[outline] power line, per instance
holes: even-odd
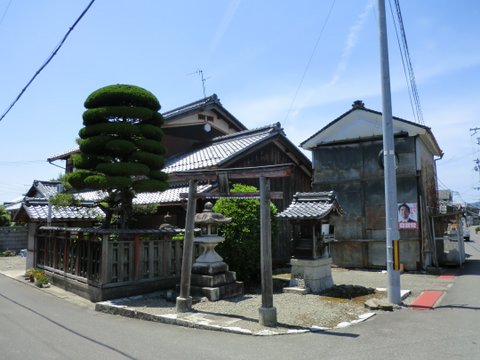
[[[9,0],[9,1],[0,19],[0,25],[2,24],[5,17],[9,9],[12,2],[12,0]]]
[[[333,0],[323,25],[318,36],[311,54],[307,63],[305,67],[300,81],[295,92],[294,96],[292,100],[289,108],[285,117],[285,121],[287,120],[290,114],[297,97],[300,89],[303,84],[307,72],[309,68],[319,43],[332,11],[335,3],[335,0]]]
[[[8,108],[3,114],[0,118],[0,122],[5,117],[18,101],[24,93],[34,80],[40,73],[50,62],[60,49],[70,34],[78,23],[86,13],[93,4],[95,0],[91,0],[89,4],[69,29],[63,38],[54,50],[43,64],[26,85]]]
[[[1,161],[0,159],[0,166],[9,165],[14,166],[23,165],[27,165],[39,163],[45,163],[45,160],[25,160],[13,161],[15,160],[9,161]]]
[[[398,26],[400,33],[401,41],[399,40],[399,36],[392,7],[391,1],[389,1],[390,8],[395,25],[395,29],[397,40],[400,50],[403,68],[406,79],[413,115],[417,123],[424,125],[423,114],[421,107],[420,100],[416,84],[414,72],[408,47],[407,39],[400,7],[399,0],[394,0],[398,21]]]

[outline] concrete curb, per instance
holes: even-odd
[[[95,310],[109,314],[122,316],[161,323],[205,330],[220,331],[236,334],[259,336],[285,335],[296,334],[312,333],[329,331],[343,328],[363,322],[373,317],[377,313],[371,312],[360,315],[359,318],[350,322],[343,322],[332,328],[315,326],[306,329],[284,328],[280,331],[276,328],[271,328],[255,331],[236,326],[224,326],[215,324],[215,318],[228,318],[228,316],[217,316],[209,314],[210,319],[205,319],[205,314],[192,312],[193,313],[178,314],[174,313],[168,314],[152,314],[136,310],[123,305],[117,305],[109,301],[96,303]]]

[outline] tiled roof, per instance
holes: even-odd
[[[47,161],[51,163],[52,162],[57,160],[64,159],[69,156],[77,153],[78,151],[79,153],[79,147],[75,147],[75,148],[69,150],[65,152],[58,154],[55,155],[49,158],[47,158]]]
[[[34,180],[32,185],[28,191],[27,190],[26,196],[31,197],[47,198],[51,196],[56,195],[58,191],[58,187],[62,183],[59,181],[48,181]]]
[[[278,218],[299,220],[300,219],[322,219],[332,213],[338,214],[342,214],[342,210],[337,201],[334,192],[319,192],[297,193],[294,195],[293,202],[284,211],[277,215]]]
[[[162,113],[166,121],[170,118],[178,116],[189,112],[195,110],[204,108],[209,105],[220,104],[220,101],[217,95],[214,94],[210,96],[188,104],[182,106]]]
[[[197,150],[171,158],[167,162],[163,172],[169,173],[199,169],[204,168],[211,168],[216,166],[235,155],[271,136],[276,134],[280,131],[279,124],[277,124],[255,129],[249,130],[214,138],[211,143],[201,149]]]
[[[141,205],[161,203],[176,203],[181,201],[180,194],[183,193],[188,193],[190,187],[183,187],[171,188],[166,190],[162,192],[148,193],[140,193],[134,198],[133,203],[137,205]],[[212,185],[207,184],[203,185],[197,185],[197,193],[201,193],[208,190],[212,188]]]
[[[243,130],[247,128],[226,109],[222,105],[217,95],[213,93],[213,95],[177,108],[170,110],[166,112],[162,113],[166,123],[167,123],[178,117],[180,117],[196,111],[205,109],[215,107],[222,113],[227,116],[228,120],[238,127],[238,129]]]
[[[52,220],[95,220],[99,217],[103,217],[104,213],[97,207],[78,207],[74,206],[58,207],[52,206],[52,211],[51,216]],[[22,205],[31,220],[46,220],[48,216],[49,209],[49,205]]]
[[[57,194],[58,190],[58,186],[60,182],[43,182],[39,181],[36,185],[37,189],[44,197],[48,198],[49,196],[53,196]]]
[[[107,195],[108,194],[102,191],[89,191],[87,192],[81,192],[73,194],[74,198],[78,200],[90,202],[100,201],[104,199]]]
[[[170,188],[162,192],[145,193],[141,193],[137,194],[133,200],[133,204],[137,205],[176,203],[181,201],[180,194],[183,193],[188,193],[188,186],[178,187]],[[89,192],[78,193],[74,194],[75,198],[84,201],[100,201],[104,199],[107,194],[101,191],[91,191]],[[197,193],[201,193],[210,190],[213,186],[205,183],[204,185],[197,185]]]

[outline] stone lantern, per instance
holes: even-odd
[[[201,248],[202,253],[195,261],[192,267],[191,290],[193,295],[204,296],[213,301],[232,296],[243,294],[243,283],[236,281],[236,273],[229,270],[228,265],[224,262],[222,257],[214,250],[217,245],[225,240],[222,236],[218,235],[218,228],[221,224],[230,222],[232,218],[227,218],[220,214],[212,211],[212,203],[207,202],[203,212],[195,215],[195,222],[201,229],[200,236],[194,237],[194,243],[199,244]]]

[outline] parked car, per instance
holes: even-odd
[[[463,226],[462,228],[463,230],[463,235],[464,241],[470,241],[470,231],[468,227]]]

